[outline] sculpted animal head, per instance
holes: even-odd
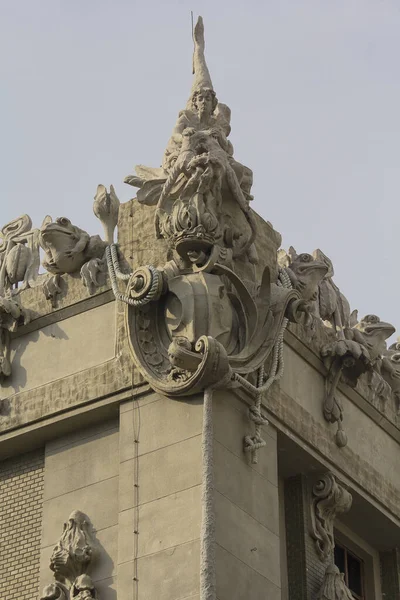
[[[294,248],[290,246],[288,254],[284,251],[280,251],[278,255],[278,262],[280,266],[287,269],[293,285],[300,293],[303,299],[307,301],[316,300],[319,284],[324,278],[328,271],[328,267],[325,262],[317,259],[312,255],[307,253],[297,254]]]
[[[380,320],[378,316],[371,314],[365,316],[360,322],[355,325],[354,329],[355,329],[361,332],[364,342],[368,349],[372,359],[376,358],[381,355],[386,351],[386,341],[395,331],[395,327],[389,323]]]
[[[55,245],[60,242],[65,241],[69,238],[73,237],[75,239],[78,237],[77,230],[68,218],[64,217],[57,217],[53,223],[51,217],[47,216],[44,220],[40,229],[39,239],[41,246],[51,243]]]

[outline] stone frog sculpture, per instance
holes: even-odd
[[[382,362],[382,376],[386,382],[390,385],[393,395],[397,402],[397,414],[400,414],[400,342],[398,341],[391,345],[388,350],[384,352]]]
[[[318,287],[328,270],[328,267],[322,262],[315,259],[311,254],[305,253],[298,255],[293,247],[290,247],[288,253],[284,250],[280,250],[278,254],[278,261],[280,266],[285,269],[290,278],[293,287],[299,291],[303,299],[307,302],[312,302],[317,300],[318,292]]]
[[[379,316],[373,315],[367,315],[350,330],[346,332],[346,337],[351,338],[359,343],[367,349],[371,361],[370,366],[367,372],[368,380],[368,385],[371,395],[372,401],[376,398],[380,399],[382,403],[381,409],[384,409],[385,402],[390,395],[391,382],[384,376],[387,363],[383,356],[387,354],[387,348],[386,341],[395,331],[394,326],[389,323],[380,320]]]
[[[334,272],[332,262],[320,249],[315,250],[312,255],[307,253],[297,254],[294,248],[290,247],[288,252],[280,250],[278,254],[278,261],[281,267],[286,269],[294,288],[298,290],[304,300],[313,304],[313,313],[315,317],[319,317],[326,325],[330,326],[343,337],[344,328],[349,327],[351,319],[349,303],[332,280]]]
[[[73,273],[79,270],[83,264],[94,258],[102,258],[105,252],[106,244],[98,235],[90,236],[87,232],[72,224],[68,218],[64,217],[60,217],[53,221],[48,215],[45,219],[41,227],[39,237],[39,242],[46,255],[46,259],[42,264],[47,271],[53,274]]]

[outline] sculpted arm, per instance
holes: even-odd
[[[83,230],[78,227],[75,227],[75,229],[77,237],[77,242],[73,249],[68,252],[72,254],[77,254],[84,251],[89,242],[90,238],[89,234]]]

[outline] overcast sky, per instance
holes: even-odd
[[[114,184],[121,202],[132,198],[134,189],[122,183],[135,164],[158,166],[178,113],[184,107],[190,91],[192,50],[190,10],[205,17],[206,55],[218,98],[232,108],[232,139],[236,158],[254,170],[254,208],[283,235],[283,247],[294,246],[299,253],[321,248],[334,262],[336,282],[359,314],[374,313],[400,329],[400,274],[398,270],[400,214],[400,0],[195,0],[187,1],[167,0],[0,0],[1,210],[1,225],[26,212],[39,227],[45,215],[66,216],[92,234],[102,230],[91,209],[97,183]]]

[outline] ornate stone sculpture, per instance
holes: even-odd
[[[19,325],[28,323],[30,319],[30,312],[22,308],[15,298],[8,297],[0,297],[0,380],[11,375],[10,349],[11,339],[10,334],[17,329]]]
[[[346,328],[338,340],[323,347],[320,352],[324,358],[328,368],[327,389],[324,405],[324,416],[331,423],[337,422],[339,427],[336,439],[338,445],[343,447],[347,442],[347,438],[344,433],[341,426],[343,418],[343,409],[340,402],[335,394],[337,385],[341,378],[350,386],[355,387],[361,374],[368,373],[370,384],[376,394],[381,394],[382,387],[385,387],[385,382],[381,376],[382,356],[386,351],[386,345],[385,340],[393,334],[396,329],[390,324],[382,321],[375,315],[368,315],[350,328]]]
[[[118,219],[120,202],[112,185],[110,187],[110,192],[108,192],[105,186],[101,184],[99,184],[94,198],[93,209],[95,215],[101,222],[103,226],[106,244],[112,244],[114,240],[114,232],[118,222]]]
[[[67,588],[63,585],[59,583],[53,583],[44,587],[40,600],[69,600],[69,593]]]
[[[101,222],[104,230],[106,243],[113,244],[114,238],[114,232],[118,222],[118,218],[120,202],[112,185],[110,187],[110,192],[107,191],[106,187],[101,184],[99,184],[94,198],[93,209],[94,213]],[[90,294],[94,293],[95,289],[105,284],[107,269],[105,255],[101,258],[93,258],[87,262],[85,262],[81,268],[81,276],[85,286],[88,288]]]
[[[74,511],[64,525],[64,529],[61,537],[54,549],[50,561],[50,569],[54,572],[55,582],[45,588],[41,600],[52,600],[56,598],[63,600],[86,600],[90,598],[98,598],[92,581],[87,572],[93,560],[95,553],[95,544],[92,534],[92,526],[87,516],[79,511]]]
[[[320,591],[317,600],[353,600],[353,595],[347,587],[344,581],[344,574],[341,573],[336,565],[330,563],[326,570],[323,583]]]
[[[334,272],[332,262],[320,249],[315,250],[312,255],[307,253],[297,254],[294,248],[290,247],[288,252],[280,250],[278,254],[278,261],[281,267],[286,269],[291,279],[294,288],[298,290],[303,298],[312,305],[312,312],[316,318],[319,318],[339,333],[346,327],[350,327],[350,308],[347,300],[332,280]]]
[[[234,373],[246,376],[264,364],[273,347],[281,328],[285,314],[294,318],[302,306],[295,291],[270,282],[269,269],[265,270],[257,298],[253,298],[245,286],[230,268],[224,265],[218,248],[203,266],[194,265],[184,267],[172,260],[159,270],[142,268],[133,273],[129,282],[126,299],[136,308],[129,307],[127,313],[127,323],[131,348],[135,361],[153,388],[160,392],[177,396],[194,394],[209,385],[230,384],[236,381]],[[149,293],[153,293],[153,302],[144,303]],[[230,283],[232,291],[228,291],[222,277]]]
[[[390,346],[388,350],[384,351],[382,359],[382,376],[389,385],[397,404],[397,413],[400,414],[400,343],[396,342]]]
[[[48,215],[44,220],[40,230],[39,239],[40,246],[45,250],[46,259],[43,263],[43,267],[54,276],[44,285],[46,297],[54,301],[56,295],[60,292],[59,283],[59,275],[66,273],[73,273],[80,270],[83,265],[92,259],[100,259],[104,256],[104,252],[107,244],[101,240],[98,235],[92,236],[78,227],[73,225],[70,220],[65,217],[58,217],[54,223]]]
[[[263,279],[256,293],[246,287],[235,271],[235,260],[255,260],[256,252],[251,250],[255,237],[255,223],[249,204],[252,179],[251,171],[233,159],[233,148],[228,141],[230,113],[229,108],[217,101],[204,56],[204,26],[200,16],[194,31],[194,83],[186,109],[181,112],[164,156],[162,169],[136,167],[137,175],[128,177],[125,181],[139,188],[137,201],[157,206],[155,221],[157,235],[166,239],[174,251],[172,260],[160,267],[147,266],[136,270],[130,277],[125,295],[120,293],[116,284],[117,278],[126,278],[119,271],[116,249],[111,247],[107,255],[115,295],[128,304],[127,323],[131,350],[135,361],[152,387],[162,393],[177,396],[195,394],[208,386],[234,385],[264,364],[277,341],[286,317],[297,318],[305,308],[296,291],[270,281],[270,270],[265,268]],[[249,388],[256,388],[248,382]]]
[[[336,479],[332,473],[326,472],[314,485],[312,491],[313,498],[311,509],[311,534],[315,541],[317,553],[321,561],[324,561],[331,557],[334,547],[334,537],[333,533],[334,521],[337,514],[346,512],[351,508],[352,500],[352,496]]]
[[[34,285],[38,274],[40,261],[38,237],[39,233],[38,229],[32,229],[32,221],[28,215],[23,215],[4,226],[0,232],[0,237],[2,241],[0,244],[0,297],[18,290],[18,284],[22,283],[20,290]]]
[[[397,347],[393,346],[387,351],[385,340],[394,332],[394,327],[390,324],[382,321],[374,315],[368,315],[357,323],[357,311],[350,312],[349,303],[332,280],[334,272],[331,260],[319,249],[314,251],[312,255],[304,253],[299,256],[292,246],[288,252],[280,250],[278,254],[278,262],[288,275],[293,286],[307,303],[313,318],[313,329],[317,320],[323,323],[326,336],[331,337],[332,341],[321,345],[321,353],[328,371],[326,379],[326,392],[323,405],[324,418],[331,423],[337,423],[338,429],[335,438],[338,447],[347,445],[347,436],[343,428],[343,407],[337,393],[337,385],[341,379],[352,387],[356,386],[361,375],[366,374],[372,399],[380,399],[384,403],[392,393],[398,402],[400,395],[400,355]]]
[[[21,324],[26,324],[30,319],[30,313],[21,306],[19,294],[20,290],[34,285],[38,274],[40,260],[39,256],[38,229],[32,229],[32,223],[29,215],[23,215],[4,226],[0,232],[1,241],[0,246],[0,380],[11,375],[10,349],[11,335]],[[17,286],[22,283],[21,287]]]
[[[89,234],[78,227],[73,225],[70,220],[65,217],[59,217],[53,222],[51,217],[47,216],[43,222],[40,230],[39,241],[46,255],[46,259],[43,263],[43,267],[49,272],[55,274],[72,273],[78,271],[84,263],[92,258],[99,258],[103,256],[106,245],[98,236],[89,236]]]
[[[89,575],[84,574],[79,576],[75,581],[72,588],[72,592],[71,597],[77,600],[89,600],[93,598],[96,599],[97,595],[94,585]]]
[[[288,253],[284,250],[278,251],[278,262],[281,268],[284,268],[290,279],[292,286],[298,291],[305,302],[309,305],[310,313],[315,316],[319,315],[318,305],[317,307],[318,299],[319,287],[328,270],[328,268],[324,262],[316,260],[312,255],[305,253],[298,255],[293,247],[290,247]]]
[[[204,56],[204,25],[200,16],[193,33],[195,47],[193,61],[195,77],[187,108],[181,111],[164,155],[162,170],[140,166],[136,168],[136,175],[126,177],[125,182],[140,188],[136,199],[144,204],[157,206],[155,222],[157,236],[167,239],[172,247],[184,258],[190,253],[207,253],[215,243],[231,249],[234,258],[248,254],[255,260],[256,252],[252,246],[256,234],[255,221],[249,205],[252,176],[252,171],[233,159],[233,146],[227,139],[230,132],[230,110],[226,105],[219,103],[216,97]],[[231,217],[236,213],[235,226]]]
[[[255,424],[255,434],[245,438],[245,448],[256,461],[256,450],[264,445],[259,428],[265,421],[261,414],[261,395],[282,373],[283,332],[289,319],[298,320],[308,313],[307,304],[292,287],[289,277],[281,270],[278,277],[266,266],[261,282],[256,281],[249,266],[258,259],[254,244],[256,233],[254,216],[249,206],[252,172],[233,159],[233,148],[228,141],[230,113],[229,108],[217,101],[204,56],[204,27],[200,16],[194,31],[194,83],[186,109],[181,112],[164,156],[162,170],[141,166],[136,168],[136,175],[126,178],[126,182],[139,188],[136,199],[143,204],[156,206],[155,219],[156,235],[167,240],[170,248],[170,260],[162,265],[140,267],[132,273],[122,273],[119,266],[117,246],[111,244],[105,252],[114,296],[127,304],[126,321],[131,352],[135,363],[154,390],[175,397],[192,395],[213,387],[243,386],[256,399],[249,416]],[[249,276],[245,283],[236,271],[239,263]],[[119,290],[118,280],[128,282],[124,293]],[[264,366],[267,360],[269,370],[265,375]]]

